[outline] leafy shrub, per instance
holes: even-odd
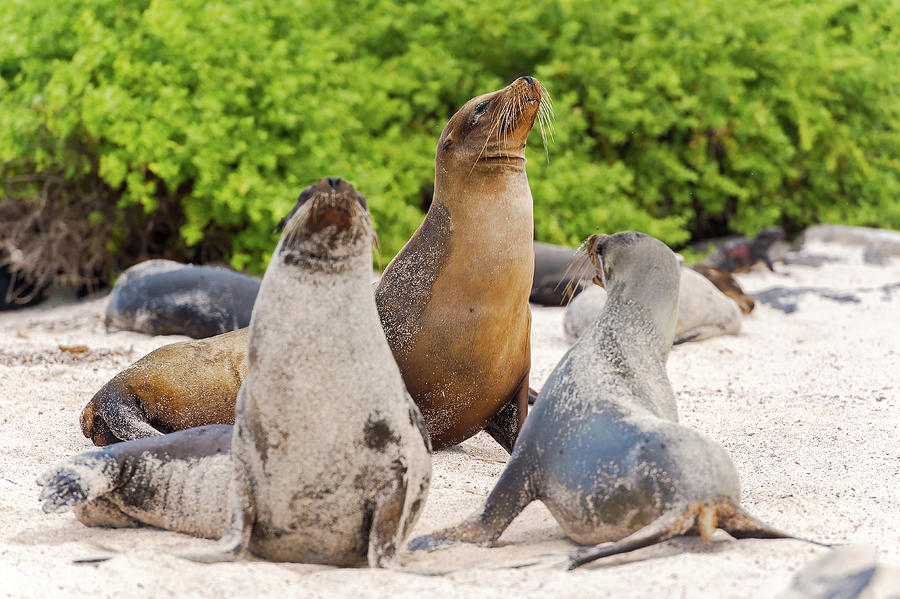
[[[420,222],[432,194],[434,146],[445,121],[468,97],[501,87],[520,74],[535,73],[554,95],[557,120],[548,164],[542,148],[529,147],[529,175],[535,199],[536,236],[550,242],[575,244],[594,230],[642,229],[676,245],[698,236],[753,231],[778,223],[792,230],[821,220],[900,227],[898,44],[899,11],[890,0],[754,1],[748,3],[560,0],[553,2],[387,2],[236,0],[0,0],[0,169],[5,180],[26,175],[99,180],[107,191],[89,214],[73,210],[63,194],[57,198],[59,217],[110,223],[105,248],[125,256],[118,267],[163,247],[180,259],[226,258],[237,268],[260,273],[275,242],[272,228],[304,186],[326,175],[349,178],[370,201],[386,264]],[[7,200],[38,201],[37,187],[7,187]]]

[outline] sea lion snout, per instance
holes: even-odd
[[[352,214],[349,208],[345,206],[332,204],[326,205],[319,205],[311,207],[309,218],[307,222],[307,227],[310,232],[318,232],[329,226],[334,226],[340,230],[345,230],[350,228],[352,224]]]
[[[294,254],[295,260],[311,265],[316,262],[327,270],[343,257],[356,256],[364,246],[368,246],[374,234],[365,199],[354,188],[350,183],[340,177],[325,177],[301,193],[294,207],[281,223],[285,233],[280,251]]]

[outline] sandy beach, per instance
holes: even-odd
[[[156,529],[104,529],[83,527],[71,513],[48,515],[41,512],[35,478],[59,460],[92,447],[77,425],[81,408],[109,378],[152,349],[182,338],[106,331],[103,320],[105,296],[80,302],[0,313],[0,596],[5,597],[350,597],[571,597],[773,597],[785,590],[797,569],[828,550],[796,540],[734,540],[720,530],[710,545],[695,537],[682,538],[566,572],[567,556],[575,548],[543,505],[534,502],[515,520],[494,548],[459,546],[429,553],[402,553],[392,569],[374,570],[249,561],[211,565],[194,564],[176,555],[208,548],[212,542]],[[900,564],[900,256],[886,257],[880,265],[864,259],[863,247],[811,241],[804,248],[806,255],[825,257],[820,266],[776,264],[776,273],[761,269],[737,277],[749,294],[784,287],[780,300],[790,313],[758,300],[755,312],[745,317],[741,334],[675,346],[667,370],[679,403],[680,420],[717,440],[729,451],[741,476],[744,507],[762,519],[793,534],[829,543],[873,545],[884,564]],[[508,455],[483,432],[461,445],[434,455],[432,488],[414,537],[458,522],[481,504],[504,467]],[[532,385],[539,389],[568,346],[562,331],[563,309],[533,306]],[[98,563],[74,563],[89,558],[112,558]]]

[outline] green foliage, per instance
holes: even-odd
[[[272,229],[303,187],[324,176],[345,176],[369,199],[386,263],[419,225],[432,192],[434,146],[446,119],[469,97],[501,87],[520,74],[536,74],[555,97],[555,136],[547,163],[535,133],[528,155],[538,238],[573,245],[595,230],[641,229],[676,245],[694,237],[732,232],[752,233],[772,223],[797,228],[819,221],[900,227],[900,8],[892,0],[749,1],[559,0],[555,2],[370,1],[180,0],[0,0],[0,171],[4,177],[48,172],[71,180],[91,176],[102,178],[116,204],[91,212],[91,222],[121,220],[114,211],[131,211],[150,219],[174,201],[179,209],[179,241],[186,249],[226,235],[233,267],[260,272],[275,242]],[[129,239],[127,220],[108,241],[117,250]]]

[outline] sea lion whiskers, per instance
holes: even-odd
[[[597,275],[594,278],[594,282],[604,288],[607,288],[607,279],[609,275],[608,271],[609,267],[603,255],[603,243],[608,239],[609,235],[594,234],[587,239],[582,246],[591,262],[597,271]]]
[[[501,91],[501,95],[493,98],[499,100],[499,105],[492,111],[490,125],[483,144],[475,159],[469,172],[471,174],[478,162],[482,160],[491,142],[496,142],[496,147],[489,158],[498,159],[506,159],[505,162],[511,165],[516,164],[514,159],[523,157],[510,148],[509,138],[517,129],[520,118],[525,112],[528,105],[537,103],[539,112],[546,91],[540,82],[532,78],[527,78],[529,83],[527,88],[517,81]]]
[[[567,304],[575,297],[575,289],[583,277],[584,272],[589,269],[589,264],[592,264],[591,257],[589,251],[586,247],[587,241],[579,247],[574,256],[568,265],[555,289],[561,284],[563,280],[569,279],[563,293],[565,301]],[[571,278],[569,278],[571,272]]]
[[[554,131],[552,123],[554,115],[551,97],[545,88],[538,82],[536,83],[540,85],[541,97],[541,101],[538,110],[537,121],[547,162],[549,163],[548,135],[552,142],[554,135]]]

